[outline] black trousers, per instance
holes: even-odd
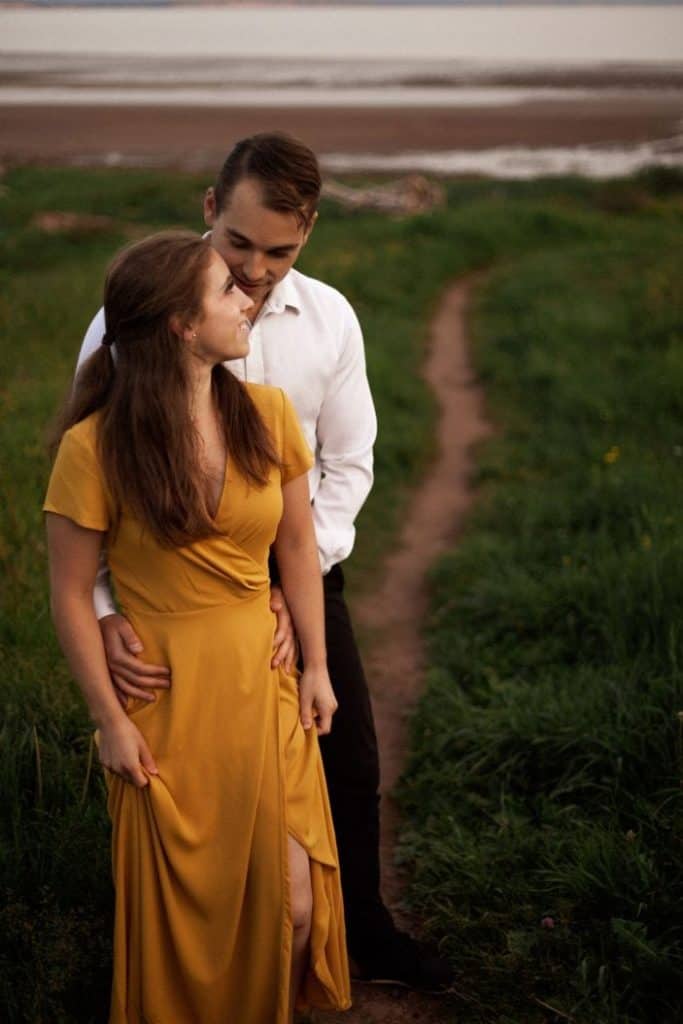
[[[344,898],[348,945],[351,955],[360,960],[371,953],[393,927],[392,919],[380,897],[379,812],[379,761],[376,735],[368,687],[344,595],[344,576],[340,565],[336,565],[324,576],[325,616],[329,674],[338,704],[330,734],[319,739],[336,833]]]

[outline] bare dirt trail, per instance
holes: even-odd
[[[364,649],[364,661],[371,689],[381,757],[382,779],[382,848],[383,894],[399,924],[419,932],[419,923],[410,921],[400,907],[402,881],[392,859],[399,817],[391,793],[403,769],[407,752],[407,723],[423,688],[425,664],[421,633],[427,609],[428,596],[426,574],[433,563],[455,541],[474,496],[471,484],[472,446],[491,433],[483,412],[483,397],[470,364],[467,342],[466,316],[476,277],[457,281],[444,295],[431,324],[424,378],[435,394],[440,410],[435,458],[411,500],[397,545],[378,574],[379,586],[352,606],[353,618],[370,638]],[[342,1014],[327,1014],[314,1018],[322,1024],[451,1024],[456,1014],[453,1003],[401,989],[354,984],[352,1011]]]

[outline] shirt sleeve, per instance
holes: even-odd
[[[295,478],[308,472],[314,464],[314,458],[305,439],[296,413],[292,404],[284,391],[280,390],[283,402],[282,422],[281,481],[283,485]]]
[[[327,573],[333,565],[344,560],[351,552],[355,538],[354,522],[371,488],[373,480],[373,447],[377,431],[377,419],[367,376],[362,331],[350,304],[346,303],[346,323],[343,344],[336,369],[319,414],[317,424],[317,440],[322,479],[314,497],[313,514],[322,572]]]
[[[112,592],[110,582],[110,574],[106,555],[106,551],[103,550],[100,557],[100,564],[98,570],[95,584],[93,590],[93,603],[96,617],[98,621],[107,616],[112,614],[116,614],[118,610]]]
[[[91,322],[87,330],[82,343],[77,362],[76,371],[80,369],[83,364],[100,346],[106,329],[105,322],[104,309],[101,308]]]
[[[80,424],[65,433],[60,444],[49,482],[43,510],[59,514],[86,528],[101,531],[108,531],[110,519],[106,491],[93,439],[83,436],[83,431],[77,429]]]
[[[117,609],[113,597],[109,580],[109,570],[105,552],[103,551],[100,558],[100,564],[93,592],[93,600],[96,616],[98,620],[108,615],[116,613]],[[77,361],[76,372],[80,369],[84,362],[95,352],[102,342],[106,327],[105,322],[104,309],[101,308],[90,323],[83,340]]]

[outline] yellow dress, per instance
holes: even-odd
[[[108,773],[108,805],[113,827],[112,859],[116,898],[111,1024],[286,1024],[292,932],[288,900],[287,832],[305,848],[310,856],[313,900],[310,964],[297,1005],[340,1009],[350,1006],[342,901],[335,841],[315,729],[305,732],[299,721],[297,676],[270,668],[275,619],[271,609],[267,557],[282,511],[281,484],[309,470],[312,460],[293,410],[282,390],[249,384],[250,393],[274,439],[283,464],[262,490],[249,485],[229,464],[215,520],[221,535],[171,550],[162,547],[126,512],[107,553],[121,609],[143,641],[145,661],[171,666],[172,686],[152,704],[132,700],[127,711],[147,742],[160,772],[142,791]],[[97,413],[70,429],[62,439],[44,507],[90,529],[108,530],[111,507],[96,451]]]

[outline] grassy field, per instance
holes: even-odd
[[[683,879],[680,778],[683,717],[683,530],[680,513],[683,456],[683,246],[660,232],[660,225],[635,218],[627,232],[616,219],[608,236],[526,255],[492,274],[474,315],[475,357],[500,434],[481,454],[478,474],[484,498],[464,540],[433,572],[433,613],[429,626],[430,682],[414,726],[412,763],[402,792],[409,825],[404,835],[403,856],[414,866],[413,899],[459,965],[465,1004],[458,1021],[576,1020],[588,1024],[674,1024],[683,1014]]]
[[[409,818],[402,854],[415,868],[413,898],[463,970],[461,1020],[518,1022],[551,1019],[533,999],[547,1000],[586,1023],[667,1020],[680,967],[673,899],[679,882],[674,835],[679,694],[681,529],[676,507],[683,443],[681,420],[680,294],[682,183],[676,175],[660,173],[623,183],[453,184],[447,208],[408,221],[345,213],[327,204],[300,267],[344,290],[358,310],[366,334],[369,370],[380,417],[376,487],[362,515],[350,574],[355,588],[368,586],[430,452],[434,409],[418,375],[428,320],[443,286],[460,273],[492,267],[475,316],[476,355],[500,434],[479,461],[484,501],[463,546],[435,570],[429,694],[416,720],[413,760],[403,791]],[[0,840],[0,1003],[9,1022],[100,1022],[107,999],[110,914],[108,833],[99,774],[91,759],[88,723],[53,640],[48,614],[40,505],[48,470],[43,431],[66,389],[85,325],[99,304],[103,269],[113,250],[129,239],[169,225],[199,226],[201,179],[158,173],[16,169],[5,175],[0,196],[0,452],[0,705],[0,796],[3,806]]]

